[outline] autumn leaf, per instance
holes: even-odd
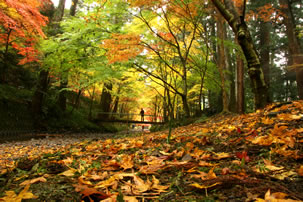
[[[33,184],[37,182],[46,182],[47,180],[43,177],[39,177],[34,179],[28,180],[27,180],[23,182],[19,185],[24,186],[25,186],[29,184]]]
[[[76,169],[70,168],[70,169],[63,172],[58,175],[63,175],[67,177],[71,177],[75,175],[74,174],[78,171]]]
[[[3,200],[5,202],[20,202],[24,199],[35,199],[39,197],[37,196],[36,196],[30,192],[28,192],[30,185],[31,184],[27,184],[23,190],[17,195],[16,194],[14,191],[7,191],[6,190],[5,195],[2,199],[1,197],[0,200]]]
[[[272,125],[274,122],[275,121],[269,118],[262,118],[262,123],[266,125]]]
[[[165,190],[169,188],[169,185],[163,186],[165,185],[160,185],[160,180],[158,179],[153,175],[152,184],[151,190],[152,188],[152,190],[156,190],[158,193],[165,192],[166,192]]]
[[[298,174],[301,176],[303,176],[303,166],[302,164],[298,170]]]
[[[238,157],[239,159],[243,159],[246,161],[244,162],[249,162],[250,160],[249,156],[247,155],[247,151],[243,151],[241,152],[236,152],[236,157]]]
[[[97,197],[96,198],[101,200],[110,197],[110,195],[104,193],[97,190],[98,189],[93,188],[89,188],[88,186],[80,184],[76,184],[72,186],[76,187],[75,188],[75,191],[80,193],[82,195],[82,199],[85,199],[83,198],[87,197],[91,200],[93,200],[89,197],[93,195],[95,196],[93,197]]]
[[[213,159],[217,159],[218,160],[231,157],[232,156],[228,153],[223,152],[219,153],[215,153],[215,157],[214,155]]]
[[[210,185],[201,185],[197,183],[190,184],[190,186],[201,189],[205,189],[213,187],[221,184],[222,183],[218,182]]]
[[[124,155],[122,158],[121,162],[120,160],[120,165],[124,170],[128,169],[133,168],[134,164],[133,161],[133,157],[130,155]]]
[[[268,202],[266,201],[275,202],[299,202],[298,200],[286,199],[285,199],[288,195],[284,193],[280,192],[278,192],[271,194],[270,190],[268,190],[265,195],[264,199],[258,198],[255,200],[258,202]]]

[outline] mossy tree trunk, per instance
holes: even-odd
[[[226,0],[225,6],[220,0],[211,0],[215,6],[220,12],[225,19],[229,24],[233,31],[242,49],[248,64],[248,72],[251,82],[252,89],[254,94],[255,109],[259,109],[265,107],[267,103],[267,93],[268,89],[265,82],[263,72],[261,66],[260,59],[247,26],[244,20],[244,15],[240,16],[237,13],[232,5],[233,5],[230,0]]]

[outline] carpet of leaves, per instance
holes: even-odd
[[[83,141],[75,141],[70,144],[61,144],[57,147],[37,147],[33,144],[28,146],[10,146],[6,143],[5,155],[0,162],[1,173],[0,178],[0,201],[303,201],[303,101],[295,101],[281,104],[276,103],[254,113],[243,115],[220,114],[203,122],[173,129],[170,140],[167,139],[168,131],[135,135],[130,137],[102,138],[89,138]],[[61,137],[49,137],[49,140],[59,141]]]

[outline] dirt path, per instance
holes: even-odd
[[[86,140],[90,140],[94,139],[95,140],[112,138],[120,134],[112,134],[108,133],[104,134],[98,133],[87,133],[85,134],[38,134],[34,135],[30,134],[17,137],[13,139],[7,139],[6,141],[2,139],[2,143],[0,143],[0,170],[7,168],[9,168],[13,166],[15,160],[21,157],[32,157],[37,156],[42,154],[40,153],[51,153],[64,148],[69,145],[80,142]]]

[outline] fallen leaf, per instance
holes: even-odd
[[[216,186],[217,185],[221,184],[222,183],[219,182],[215,183],[211,185],[201,185],[197,183],[190,184],[190,186],[191,186],[201,189],[205,189]]]
[[[151,185],[151,183],[148,179],[147,182],[143,182],[145,181],[139,177],[135,175],[134,176],[134,183],[135,185],[133,186],[134,190],[135,191],[140,193],[145,192],[150,189]]]
[[[135,198],[137,197],[132,196],[123,196],[123,200],[126,202],[137,202],[140,201]]]
[[[265,195],[264,199],[258,198],[255,200],[258,202],[299,202],[298,200],[286,199],[284,198],[288,195],[287,194],[280,192],[278,192],[271,194],[270,190],[268,190]]]
[[[246,161],[244,162],[249,162],[250,160],[249,156],[248,156],[246,151],[241,151],[243,152],[236,152],[236,156],[240,159],[242,160],[243,159]]]
[[[27,180],[23,182],[19,185],[24,186],[25,186],[29,184],[33,184],[37,182],[46,182],[47,180],[43,177],[39,177],[34,179],[28,180]]]
[[[272,171],[275,171],[284,169],[284,167],[283,166],[279,167],[273,165],[271,161],[264,159],[263,160],[266,168]]]
[[[268,125],[272,125],[274,122],[272,119],[268,118],[262,118],[262,123]]]
[[[1,198],[0,199],[1,200],[5,201],[6,202],[20,202],[24,199],[35,199],[39,197],[37,196],[36,196],[30,192],[28,192],[30,185],[31,184],[27,184],[23,190],[17,195],[16,194],[14,191],[7,191],[5,192],[5,196]]]
[[[133,157],[130,155],[124,155],[120,163],[120,166],[125,170],[133,168],[134,164],[133,161]]]
[[[152,181],[152,185],[151,189],[155,191],[155,189],[158,193],[165,192],[166,192],[165,190],[169,188],[169,185],[165,186],[164,185],[160,185],[160,182],[154,175]]]
[[[70,169],[59,174],[59,175],[63,175],[67,177],[71,177],[75,175],[74,174],[78,171],[77,170],[72,168]]]
[[[82,198],[83,200],[86,196],[87,198],[88,196],[89,200],[91,195],[95,195],[93,196],[99,199],[105,199],[110,197],[110,195],[104,193],[97,190],[98,189],[88,187],[87,185],[78,184],[74,184],[76,185],[72,185],[75,187],[75,191],[80,193],[81,195],[82,193]]]
[[[217,165],[218,164],[214,164],[204,161],[200,161],[198,165],[202,167],[213,167]]]
[[[303,176],[303,166],[302,164],[298,170],[298,174],[301,176]]]
[[[228,158],[232,156],[228,153],[222,152],[220,153],[215,153],[216,156],[214,157],[213,158],[217,160],[223,159],[224,158]]]
[[[78,182],[81,184],[86,185],[94,185],[89,181],[85,180],[85,176],[81,176],[78,178]]]
[[[223,175],[227,175],[228,173],[229,175],[230,169],[226,167],[222,169],[221,174]]]
[[[191,155],[190,154],[186,154],[182,157],[181,161],[191,161],[192,159]]]

